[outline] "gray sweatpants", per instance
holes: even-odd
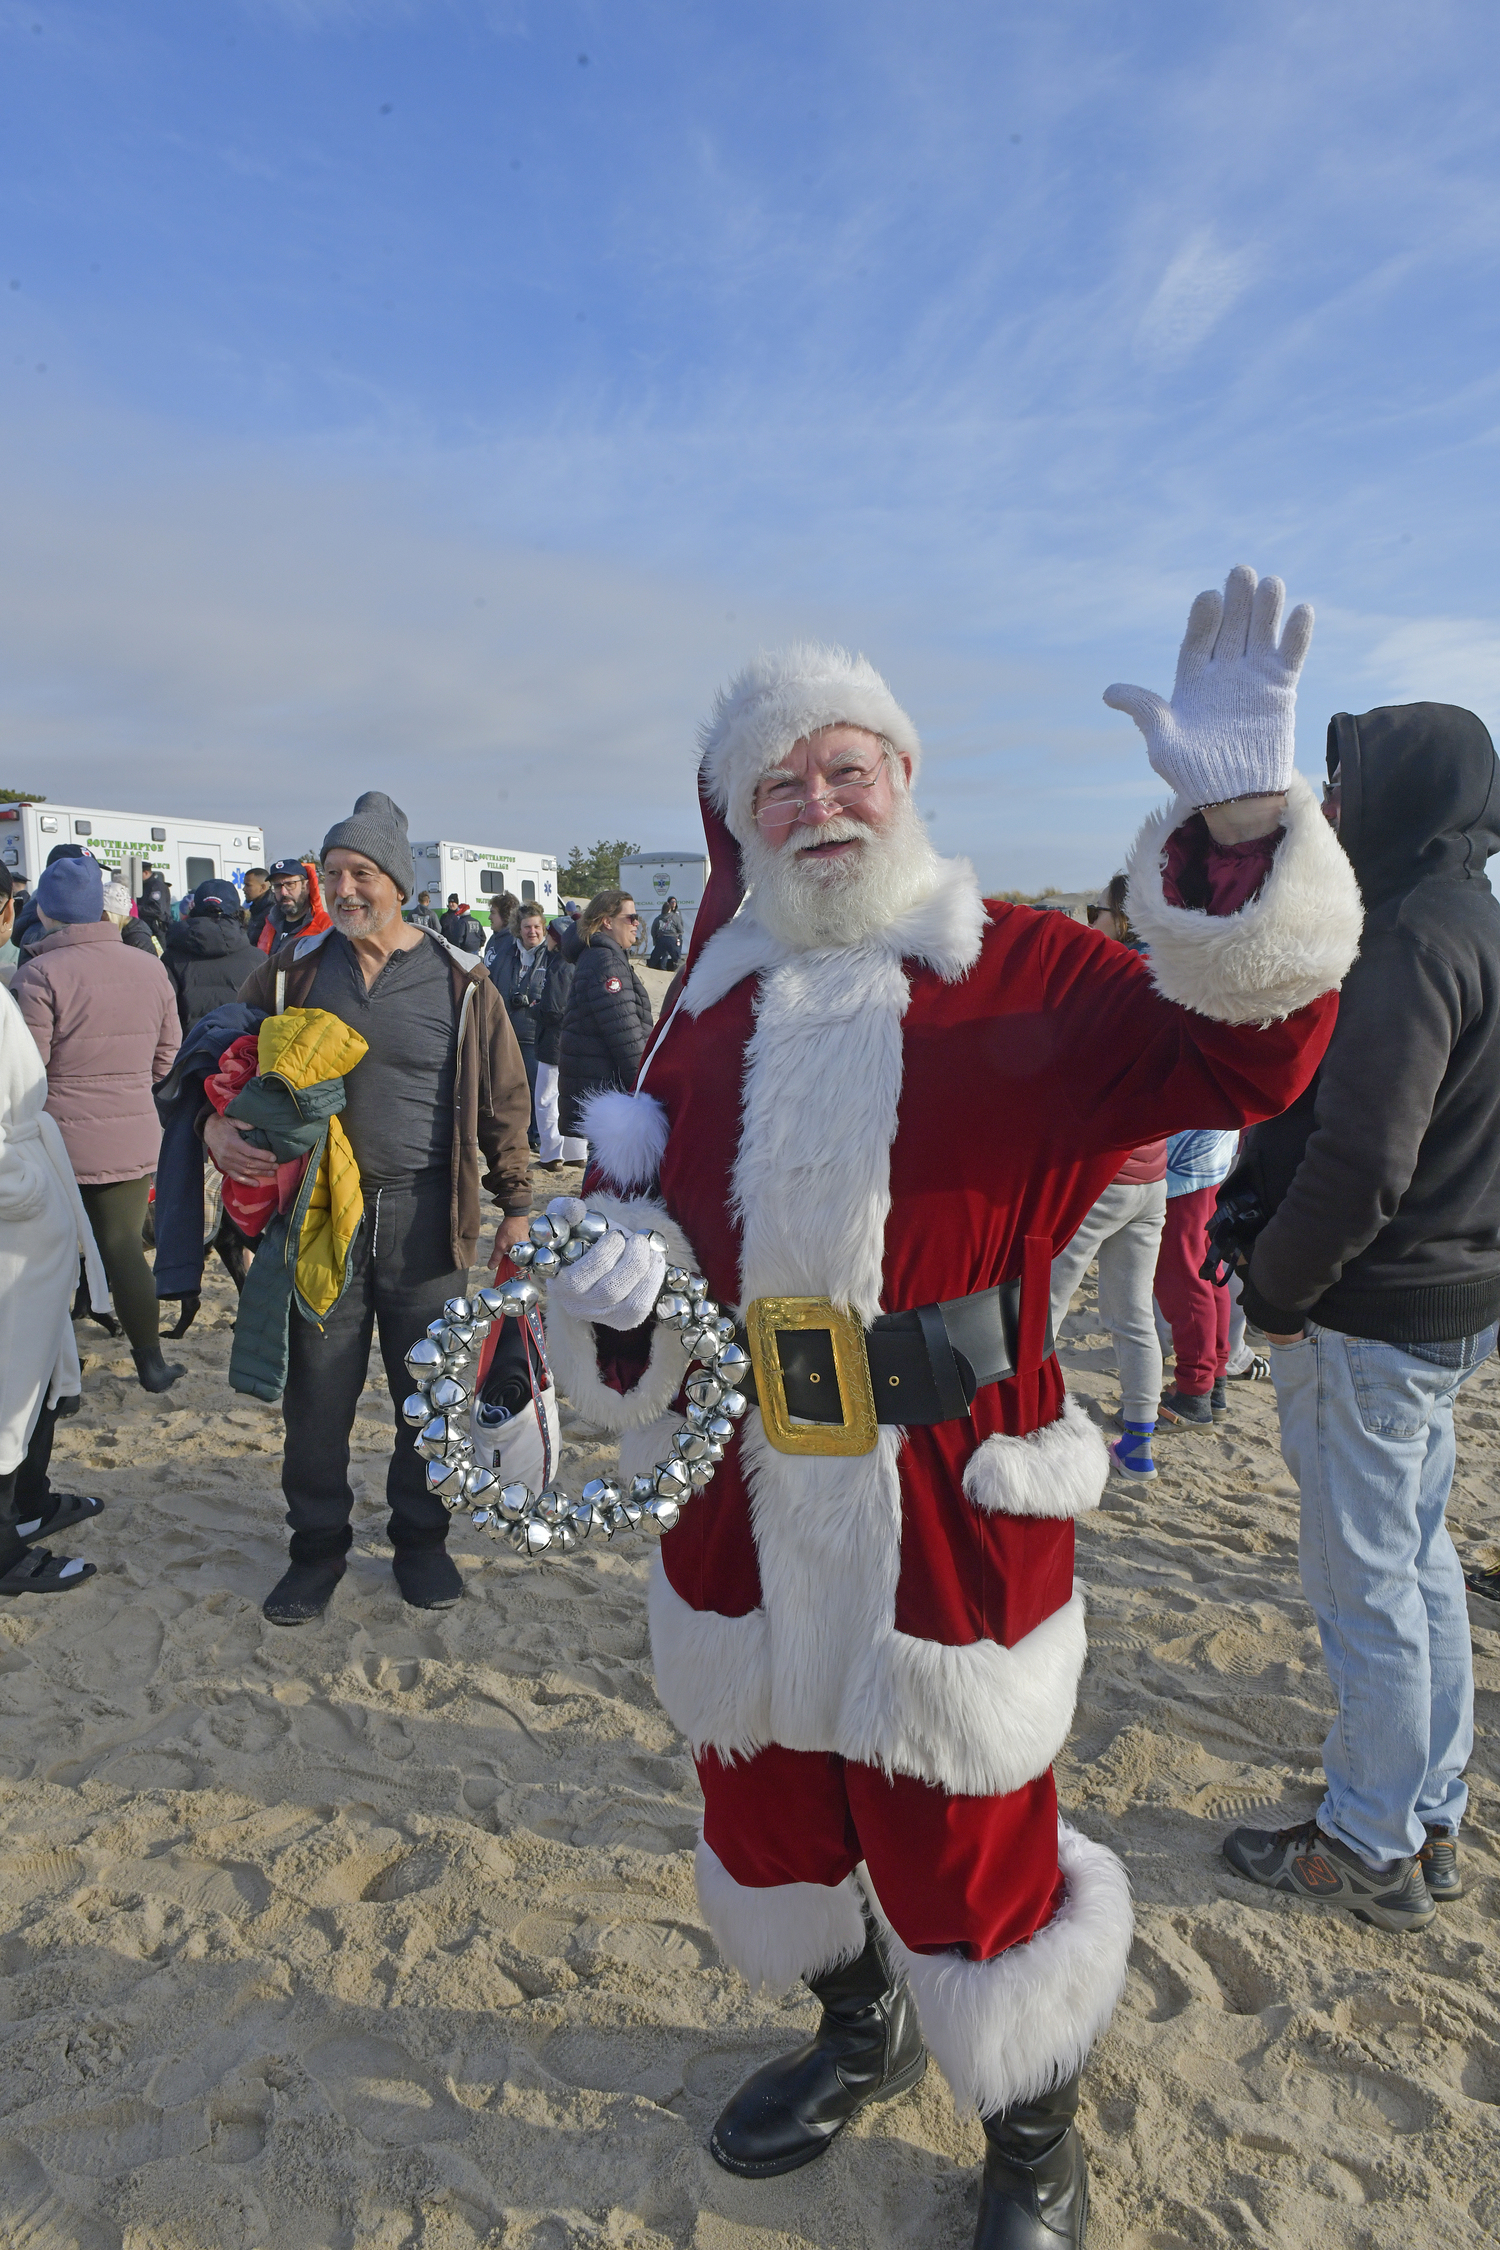
[[[1071,1300],[1091,1261],[1097,1257],[1099,1315],[1114,1340],[1120,1380],[1122,1420],[1149,1422],[1155,1421],[1162,1382],[1162,1353],[1153,1316],[1153,1284],[1166,1210],[1166,1182],[1112,1183],[1090,1209],[1075,1236],[1055,1257],[1051,1269],[1051,1310],[1054,1333],[1059,1332]]]

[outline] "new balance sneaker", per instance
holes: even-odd
[[[1457,1834],[1453,1832],[1429,1827],[1426,1832],[1426,1842],[1417,1856],[1429,1894],[1436,1904],[1453,1902],[1463,1895],[1464,1885],[1458,1857]]]
[[[1183,1393],[1175,1386],[1163,1394],[1158,1407],[1158,1419],[1167,1423],[1195,1427],[1211,1427],[1213,1419],[1210,1394],[1195,1395]]]
[[[1352,1912],[1358,1918],[1394,1934],[1424,1928],[1436,1912],[1416,1857],[1399,1858],[1376,1870],[1340,1841],[1329,1837],[1313,1818],[1293,1827],[1273,1832],[1244,1828],[1234,1830],[1223,1844],[1223,1854],[1238,1873],[1269,1888],[1323,1907]]]

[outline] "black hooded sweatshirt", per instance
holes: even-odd
[[[210,911],[167,926],[162,959],[177,991],[179,1012],[184,1033],[215,1009],[237,999],[239,989],[257,963],[250,957],[255,950],[242,923]]]
[[[1337,1024],[1319,1072],[1291,1110],[1251,1131],[1237,1178],[1252,1180],[1270,1217],[1255,1244],[1243,1293],[1248,1317],[1274,1334],[1300,1332],[1306,1318],[1343,1333],[1400,1344],[1433,1343],[1478,1333],[1500,1317],[1500,911],[1484,872],[1486,857],[1500,846],[1500,769],[1488,731],[1474,714],[1454,706],[1421,703],[1332,718],[1328,738],[1328,772],[1341,780],[1340,838],[1358,877],[1366,912],[1361,951],[1342,988]]]

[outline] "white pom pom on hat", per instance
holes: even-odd
[[[882,678],[864,657],[830,645],[799,642],[779,651],[761,653],[717,695],[712,715],[700,731],[700,782],[738,840],[745,841],[754,830],[753,795],[759,778],[783,759],[799,738],[842,723],[882,736],[911,761],[913,784],[921,764],[921,742],[915,727]]]

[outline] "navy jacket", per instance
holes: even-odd
[[[265,1011],[237,1001],[217,1008],[188,1031],[167,1074],[153,1089],[163,1133],[155,1180],[155,1282],[157,1297],[174,1299],[201,1291],[204,1260],[204,1150],[195,1124],[205,1102],[203,1079],[217,1070],[220,1056],[237,1037],[257,1031],[267,1015]]]

